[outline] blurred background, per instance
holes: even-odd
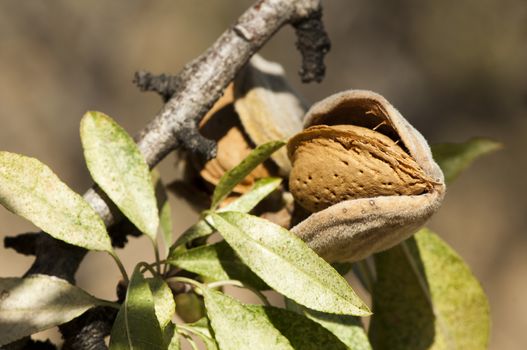
[[[491,349],[520,349],[527,341],[527,243],[526,189],[527,105],[527,3],[523,0],[391,0],[335,0],[324,2],[324,20],[333,45],[327,59],[327,76],[321,84],[302,85],[297,75],[301,59],[294,45],[294,31],[288,27],[280,31],[263,49],[262,55],[285,66],[291,82],[309,101],[314,102],[335,92],[351,88],[371,89],[382,94],[432,142],[460,142],[474,136],[487,136],[502,142],[506,148],[478,161],[450,187],[443,206],[429,225],[463,256],[481,282],[490,299],[492,319]],[[100,110],[112,116],[133,135],[154,116],[161,106],[160,98],[152,93],[140,93],[131,83],[135,70],[144,69],[157,73],[177,73],[183,65],[204,51],[253,1],[169,0],[75,0],[22,1],[4,0],[0,2],[0,149],[36,157],[48,165],[74,190],[83,193],[92,183],[84,164],[78,133],[79,120],[88,109]],[[79,285],[100,297],[114,298],[114,289],[119,273],[110,258],[101,253],[89,253],[77,275]],[[1,248],[0,253],[0,276],[20,276],[30,266],[32,259]],[[37,230],[27,222],[0,208],[0,237]],[[129,268],[140,259],[152,259],[151,248],[141,239],[133,239],[124,251],[119,251]],[[177,198],[172,198],[177,234],[191,224],[197,215]],[[162,177],[168,181],[174,177],[172,154],[161,164]]]

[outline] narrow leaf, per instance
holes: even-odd
[[[175,303],[173,295],[171,290],[162,278],[156,276],[152,278],[147,279],[148,283],[154,299],[155,313],[160,325],[161,329],[164,329],[169,323],[175,315]]]
[[[286,299],[286,308],[304,316],[317,323],[333,334],[344,344],[345,344],[347,349],[354,350],[370,350],[372,349],[360,318],[353,316],[324,313],[309,309],[302,306],[289,299]]]
[[[341,314],[348,314],[364,316],[370,314],[368,308],[355,293],[343,277],[325,261],[317,255],[298,237],[282,227],[263,219],[251,215],[234,212],[210,214],[210,222],[221,234],[247,266],[272,288],[293,300],[312,309],[320,311]]]
[[[447,184],[452,182],[456,178],[476,159],[481,156],[492,152],[502,148],[501,144],[493,140],[481,138],[475,138],[463,143],[451,143],[439,144],[432,146],[432,150],[434,158],[442,170],[445,176],[445,180]]]
[[[0,152],[0,204],[12,212],[28,220],[55,238],[86,249],[112,252],[111,242],[104,224],[101,219],[93,209],[81,196],[74,192],[66,185],[45,165],[33,158],[7,152]]]
[[[238,165],[223,175],[215,189],[212,198],[212,202],[211,209],[215,209],[220,202],[231,192],[233,188],[249,174],[256,167],[270,157],[271,154],[286,144],[282,141],[273,141],[261,145],[257,147]]]
[[[228,280],[238,280],[257,289],[268,289],[267,285],[246,266],[227,243],[223,241],[210,245],[203,246],[186,251],[170,260],[168,260],[169,263],[188,271],[196,273],[207,278],[215,281]]]
[[[281,178],[265,178],[256,181],[252,189],[224,207],[217,211],[219,212],[230,211],[249,212],[260,202],[276,189],[281,183]],[[197,238],[208,236],[215,231],[202,219],[192,226],[181,235],[173,246],[173,248],[191,241]]]
[[[487,299],[480,285],[461,258],[444,242],[436,235],[428,230],[423,229],[405,243],[375,256],[377,279],[373,291],[374,313],[370,327],[370,339],[375,349],[403,349],[407,350],[422,349],[487,349],[489,334],[489,307]]]
[[[161,177],[159,173],[155,168],[151,172],[152,183],[154,187],[157,204],[157,207],[160,208],[159,215],[159,221],[161,232],[163,238],[165,250],[165,255],[168,255],[170,246],[173,242],[173,233],[172,212],[170,203],[168,197],[168,193],[165,186],[161,180]]]
[[[173,229],[172,216],[171,212],[172,212],[171,206],[168,200],[163,203],[160,212],[160,223],[161,231],[165,247],[166,253],[168,256],[169,248],[173,241]]]
[[[80,288],[70,284],[66,281],[52,276],[42,275],[32,275],[25,278],[0,278],[0,346],[7,344],[21,338],[53,327],[69,321],[79,316],[92,307],[108,304],[88,294]]]
[[[148,165],[133,139],[111,118],[100,112],[87,112],[82,119],[80,130],[82,143],[87,166],[94,180],[132,223],[142,232],[146,234],[155,242],[159,219],[155,196]]]
[[[203,293],[208,316],[215,334],[215,338],[219,346],[223,350],[237,350],[241,349],[262,350],[290,350],[294,349],[289,342],[274,326],[270,321],[263,309],[246,306],[232,298],[222,293],[208,289],[203,289]]]
[[[122,305],[117,316],[112,329],[110,341],[110,350],[133,349],[163,349],[163,335],[158,321],[156,317],[154,298],[147,282],[143,277],[138,267],[136,267],[129,284],[125,300]]]
[[[207,350],[218,350],[217,344],[212,335],[209,323],[207,318],[204,317],[199,320],[193,323],[186,325],[187,327],[191,328],[194,333],[203,341]]]
[[[244,194],[223,208],[217,211],[219,212],[230,211],[234,211],[247,213],[251,211],[254,207],[280,186],[282,179],[278,178],[269,177],[269,178],[260,179],[256,181],[252,189],[248,192]]]
[[[198,238],[205,237],[212,234],[214,231],[212,227],[204,220],[199,220],[198,222],[187,229],[176,241],[170,248],[169,259],[172,259],[180,250],[175,249],[182,245],[192,241]]]

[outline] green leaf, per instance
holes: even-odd
[[[177,255],[172,259],[168,261],[169,263],[186,270],[204,276],[214,281],[229,280],[238,280],[257,289],[268,289],[267,285],[246,266],[227,243],[223,241],[221,242],[188,250],[181,254]]]
[[[461,258],[444,242],[436,235],[427,229],[423,229],[403,245],[399,245],[389,250],[376,255],[377,280],[373,290],[373,315],[370,326],[370,339],[375,349],[407,350],[418,349],[487,349],[490,325],[488,301],[480,285]]]
[[[445,176],[445,180],[448,185],[450,183],[476,159],[481,156],[502,148],[501,144],[493,140],[481,138],[475,138],[463,143],[449,143],[433,145],[432,147],[433,157],[441,168]]]
[[[281,182],[281,178],[265,178],[256,181],[252,189],[224,207],[217,211],[219,212],[230,211],[249,212],[261,201],[265,198],[277,188]],[[206,222],[204,219],[202,219],[192,226],[183,233],[172,247],[174,248],[198,238],[207,236],[213,233],[215,231]],[[171,257],[174,254],[170,254]]]
[[[135,269],[129,284],[125,300],[120,309],[115,321],[111,332],[110,345],[110,350],[131,349],[163,349],[163,335],[158,321],[156,317],[156,312],[154,298],[147,282],[143,277],[138,266]]]
[[[214,232],[213,228],[204,220],[202,219],[195,224],[188,228],[176,241],[170,248],[169,259],[173,259],[175,255],[182,251],[175,249],[182,245],[192,241],[198,238],[205,237],[212,234]]]
[[[286,298],[286,308],[304,316],[317,323],[336,336],[342,343],[346,345],[346,349],[355,350],[370,350],[372,349],[360,318],[355,316],[343,315],[339,315],[320,312],[306,308]]]
[[[165,255],[168,255],[170,246],[173,242],[173,233],[172,212],[168,197],[168,193],[165,186],[161,180],[161,177],[159,173],[156,169],[151,169],[151,177],[152,183],[154,187],[157,204],[157,207],[160,208],[159,217],[159,222],[164,243],[165,251]]]
[[[79,316],[92,307],[109,304],[88,294],[80,288],[70,284],[66,281],[52,276],[42,275],[32,275],[25,278],[0,278],[0,346],[7,344],[21,338],[53,327],[67,322]]]
[[[217,212],[234,211],[248,213],[260,202],[280,186],[283,179],[279,178],[270,177],[257,180],[254,185],[252,189],[248,192],[244,194],[223,208],[222,208]]]
[[[173,241],[173,234],[172,211],[171,206],[168,200],[163,203],[160,212],[160,225],[163,239],[166,249],[166,253],[168,256],[169,248]]]
[[[317,255],[298,237],[280,226],[263,219],[248,214],[233,212],[210,213],[210,224],[215,227],[247,266],[272,288],[293,300],[314,310],[340,314],[348,314],[364,316],[370,314],[368,308],[355,293],[343,277],[325,261]]]
[[[222,350],[238,350],[243,349],[260,350],[290,350],[294,349],[289,342],[273,325],[262,308],[256,308],[247,306],[224,294],[210,289],[204,288],[203,293],[206,308],[217,343]]]
[[[212,198],[212,202],[211,209],[214,210],[223,199],[231,192],[233,188],[249,174],[256,167],[270,157],[270,155],[286,144],[282,141],[273,141],[261,145],[257,147],[238,165],[223,175],[215,189]]]
[[[86,163],[93,179],[103,190],[122,212],[139,230],[147,235],[155,242],[159,221],[157,205],[148,165],[133,139],[118,124],[105,114],[98,112],[87,112],[81,120],[80,132]]]
[[[164,329],[169,323],[175,315],[175,303],[173,295],[171,290],[164,280],[157,276],[155,277],[147,279],[148,284],[153,295],[155,308],[155,313],[160,325],[161,329]]]
[[[218,350],[217,344],[213,337],[208,320],[205,316],[199,320],[193,323],[186,325],[188,327],[192,329],[193,333],[197,335],[203,342],[207,350]]]
[[[45,165],[33,158],[7,152],[0,152],[0,203],[10,211],[28,220],[55,238],[86,249],[113,252],[111,241],[107,233],[104,223],[94,210],[81,196],[74,192],[66,185]]]
[[[287,338],[294,349],[309,350],[329,349],[334,350],[345,350],[349,348],[339,340],[336,336],[316,322],[297,313],[290,311],[273,307],[269,307],[250,305],[248,308],[256,311],[263,310],[272,324]]]

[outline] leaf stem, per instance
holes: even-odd
[[[155,259],[155,263],[157,271],[157,272],[160,276],[161,272],[160,256],[159,251],[159,245],[155,243],[157,242],[154,240],[152,240],[153,250],[154,248]]]
[[[149,264],[145,262],[140,262],[139,261],[138,266],[144,267],[144,269],[149,271],[152,275],[152,276],[156,276],[160,274],[152,268],[152,264]],[[143,270],[142,272],[144,272]]]
[[[99,306],[108,307],[110,307],[119,310],[121,306],[121,304],[114,302],[106,300],[103,300],[99,299]]]
[[[240,288],[244,288],[251,291],[252,292],[263,302],[265,306],[271,306],[271,305],[266,296],[260,291],[254,288],[244,284],[241,282],[237,280],[223,280],[225,281],[220,281],[209,283],[207,286],[212,289],[213,288],[218,288],[223,286],[230,285],[235,286]]]
[[[108,253],[112,256],[112,257],[116,263],[123,277],[123,279],[126,285],[130,284],[129,283],[129,278],[127,273],[120,259],[114,250],[113,250]]]
[[[166,282],[170,282],[174,281],[175,282],[179,282],[193,285],[195,287],[200,288],[198,289],[206,288],[206,286],[199,282],[195,280],[185,277],[178,276],[176,277],[170,277],[166,279]]]
[[[183,325],[176,325],[176,330],[183,338],[189,342],[193,350],[199,350],[199,349],[189,333],[190,332],[197,335],[200,335],[191,329],[192,328],[181,326]]]

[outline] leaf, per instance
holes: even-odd
[[[268,318],[264,310],[260,308],[254,308],[247,306],[224,294],[210,289],[204,288],[202,291],[208,316],[218,344],[222,350],[238,350],[243,349],[260,350],[290,350],[294,349],[289,342],[274,326]]]
[[[55,238],[86,249],[113,252],[111,241],[107,233],[104,223],[94,210],[81,196],[74,192],[66,185],[45,165],[33,158],[7,152],[0,152],[0,203],[10,211],[28,220]]]
[[[444,242],[437,235],[426,229],[422,229],[404,245],[400,245],[376,255],[377,279],[373,291],[373,315],[370,327],[370,339],[375,349],[403,349],[407,350],[420,349],[487,349],[490,325],[488,301],[479,283],[459,256]]]
[[[164,243],[165,251],[165,255],[168,255],[170,246],[173,242],[173,233],[172,212],[170,203],[168,199],[168,194],[166,188],[161,180],[161,177],[159,173],[156,169],[151,169],[151,178],[155,193],[157,203],[157,207],[160,208],[159,215],[159,222]]]
[[[195,224],[193,225],[184,232],[176,241],[171,247],[168,259],[174,259],[175,254],[181,252],[175,248],[192,241],[198,238],[205,237],[213,233],[214,231],[210,226],[205,220],[200,220]]]
[[[501,144],[493,140],[481,138],[475,138],[463,143],[451,143],[439,144],[432,146],[433,157],[441,168],[445,176],[445,180],[447,184],[452,182],[456,178],[476,159],[481,156],[492,152],[502,148]]]
[[[133,139],[118,124],[105,114],[98,112],[87,112],[81,120],[80,132],[86,163],[93,179],[103,190],[122,212],[139,230],[147,235],[155,242],[159,221],[157,205],[148,165]]]
[[[252,189],[224,207],[218,210],[218,212],[230,211],[249,212],[261,201],[265,198],[277,188],[281,182],[281,178],[265,178],[256,181]],[[172,247],[173,248],[191,241],[197,238],[208,236],[215,231],[202,219],[192,226],[183,233]]]
[[[209,323],[207,318],[204,317],[199,320],[193,323],[186,325],[187,327],[191,328],[194,333],[202,340],[207,350],[218,350],[217,344],[212,335]]]
[[[247,214],[232,212],[210,214],[210,224],[216,228],[249,268],[271,287],[277,291],[303,305],[315,310],[340,314],[369,315],[368,307],[362,302],[342,276],[326,262],[315,253],[299,238],[287,230],[266,220]]]
[[[309,350],[329,349],[334,350],[344,350],[348,349],[337,337],[319,324],[297,313],[290,311],[273,307],[267,307],[254,305],[250,305],[249,308],[256,310],[263,310],[272,324],[288,339],[294,349]]]
[[[172,211],[171,206],[168,200],[164,202],[164,203],[160,211],[160,225],[163,239],[166,249],[166,253],[168,256],[169,248],[173,241],[173,226],[171,213]]]
[[[164,280],[157,276],[152,278],[148,278],[147,281],[154,298],[155,313],[160,325],[161,329],[164,329],[170,322],[175,315],[175,307],[176,307],[173,295],[171,290]]]
[[[345,344],[347,349],[356,350],[370,350],[372,349],[360,318],[355,316],[343,315],[339,315],[320,312],[306,308],[286,298],[286,308],[306,317],[319,324],[333,334],[344,344]]]
[[[80,288],[70,284],[66,281],[52,276],[42,275],[32,275],[25,278],[0,278],[0,346],[7,344],[21,338],[53,327],[67,322],[79,316],[92,307],[109,304],[88,294]]]
[[[229,280],[238,280],[257,289],[268,289],[267,285],[244,264],[226,242],[225,241],[188,250],[168,261],[169,263],[186,270],[204,276],[214,281]]]
[[[279,178],[270,177],[257,180],[254,185],[252,189],[248,192],[244,194],[223,208],[222,208],[217,212],[234,211],[248,213],[260,202],[264,199],[271,193],[278,188],[283,179]]]
[[[257,147],[238,165],[223,175],[215,189],[212,198],[212,202],[211,209],[214,210],[223,199],[231,192],[233,188],[249,174],[256,167],[270,157],[271,154],[286,144],[282,141],[271,141]]]
[[[110,345],[110,350],[131,349],[137,350],[140,349],[163,349],[163,335],[158,321],[156,317],[156,313],[153,295],[146,280],[143,278],[138,265],[135,269],[129,284],[125,300],[122,305],[118,313],[111,332]]]

